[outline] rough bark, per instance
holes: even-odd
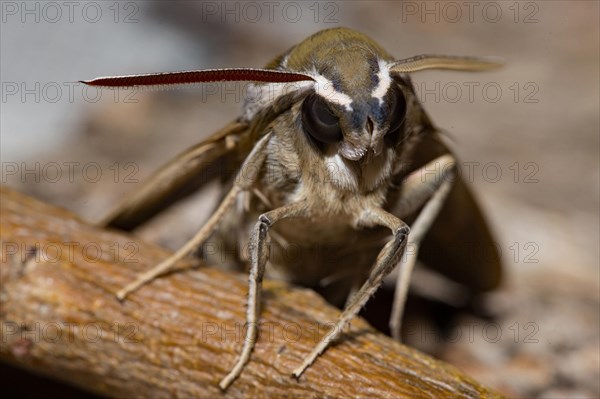
[[[115,297],[115,292],[136,275],[169,255],[168,251],[120,232],[100,229],[86,223],[70,213],[7,189],[2,189],[0,237],[2,246],[0,273],[2,284],[0,293],[2,332],[0,359],[107,396],[166,397],[296,397],[493,397],[497,395],[450,366],[403,345],[377,332],[361,319],[357,319],[338,344],[331,348],[297,381],[289,375],[340,313],[311,291],[269,281],[265,282],[260,338],[249,363],[238,380],[223,394],[216,385],[235,361],[243,339],[246,286],[246,276],[205,267],[191,268],[191,263],[181,262],[182,271],[160,278],[132,295],[121,304]]]

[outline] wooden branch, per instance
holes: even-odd
[[[137,274],[167,257],[170,252],[121,232],[104,230],[89,225],[68,212],[3,188],[0,197],[2,259],[0,269],[2,284],[0,293],[2,332],[0,347],[0,359],[107,396],[132,397],[390,397],[473,398],[498,396],[453,368],[378,333],[363,320],[356,319],[340,343],[331,348],[297,381],[289,375],[340,313],[313,292],[270,281],[266,281],[259,341],[241,377],[224,393],[219,390],[218,383],[235,361],[242,344],[247,276],[204,267],[174,273],[159,279],[135,293],[122,304],[113,295]]]

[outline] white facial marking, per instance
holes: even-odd
[[[386,61],[379,60],[379,71],[377,75],[379,79],[378,85],[373,89],[372,93],[372,97],[378,99],[380,105],[384,102],[383,98],[387,92],[392,82],[390,75],[389,65]]]
[[[346,140],[341,145],[340,151],[341,155],[350,160],[357,161],[361,159],[367,152],[367,148],[363,147],[357,147],[348,143]],[[360,135],[355,133],[353,134]]]
[[[314,87],[316,93],[321,96],[328,101],[334,103],[338,104],[345,107],[346,111],[351,112],[352,110],[351,104],[353,100],[347,94],[340,92],[336,90],[333,84],[330,80],[314,71],[311,73],[309,73],[314,80],[315,78]]]
[[[244,98],[245,102],[243,107],[244,113],[244,118],[248,120],[252,119],[259,110],[272,104],[281,96],[294,91],[300,92],[309,88],[313,87],[316,93],[328,101],[343,106],[348,113],[353,110],[351,106],[352,98],[346,94],[336,90],[333,84],[330,80],[314,71],[310,72],[301,72],[311,76],[316,81],[303,81],[284,83],[250,84]]]
[[[356,175],[345,163],[343,158],[338,154],[330,156],[325,156],[325,164],[329,173],[330,181],[335,185],[347,189],[358,189],[358,179]]]

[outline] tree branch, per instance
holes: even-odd
[[[384,336],[358,318],[339,343],[325,352],[298,382],[290,374],[340,313],[310,290],[291,287],[283,283],[266,281],[259,341],[241,377],[223,394],[216,385],[233,364],[242,345],[247,281],[247,276],[204,267],[164,276],[139,290],[122,303],[116,300],[115,293],[136,275],[168,256],[168,251],[120,232],[100,229],[89,225],[68,212],[4,188],[0,192],[2,261],[0,265],[2,338],[0,345],[0,359],[107,396],[193,397],[288,396],[315,397],[499,397],[453,368]],[[183,262],[180,266],[189,268],[192,264]]]

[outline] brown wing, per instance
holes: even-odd
[[[244,155],[240,153],[242,146],[236,145],[236,140],[240,141],[248,131],[248,125],[240,122],[230,122],[227,126],[215,133],[211,137],[187,150],[158,170],[154,175],[144,182],[141,188],[127,197],[110,212],[99,224],[103,226],[113,227],[125,230],[132,230],[184,197],[199,189],[208,182],[219,177],[226,179],[236,173],[235,160]]]
[[[493,289],[500,283],[501,275],[501,263],[497,243],[494,239],[489,227],[471,190],[459,174],[443,207],[421,245],[418,258],[430,268],[437,271],[455,281],[468,287],[474,292],[481,292]],[[451,152],[441,140],[437,132],[431,131],[417,146],[410,170],[415,170],[438,157]]]

